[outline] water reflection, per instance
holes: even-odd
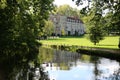
[[[2,55],[0,55],[0,80],[49,80],[48,75],[40,65],[38,55],[38,50],[37,53],[34,49],[33,51],[28,52],[30,53],[25,52],[24,55],[18,54],[17,54],[10,56],[5,57]],[[20,53],[18,49],[18,52],[16,49],[16,52]]]
[[[40,52],[41,50],[41,52],[39,56],[42,58],[42,62],[45,64],[47,64],[45,65],[51,67],[55,66],[58,71],[58,69],[63,70],[70,70],[70,68],[74,65],[78,65],[76,63],[78,59],[79,59],[81,55],[79,54],[77,54],[73,52],[64,51],[58,50],[49,49],[45,48],[46,49],[41,48]]]
[[[32,62],[28,63],[23,64],[25,65],[21,64],[18,66],[19,65],[13,66],[9,65],[5,66],[4,64],[4,67],[1,67],[0,65],[0,80],[49,80],[48,75],[48,73],[44,71],[43,66],[42,68],[39,64],[39,66],[35,64]]]
[[[92,56],[87,55],[79,54],[75,52],[64,51],[47,48],[40,47],[39,50],[40,53],[33,56],[32,54],[30,55],[29,56],[29,61],[25,59],[19,60],[18,57],[14,57],[6,61],[2,64],[0,64],[0,80],[120,80],[120,65],[117,61],[104,58]],[[33,57],[30,57],[31,56]]]
[[[80,54],[73,52],[63,51],[50,49],[44,48],[46,49],[41,48],[41,50],[40,48],[41,54],[38,55],[43,59],[41,61],[42,65],[46,71],[48,71],[49,76],[51,80],[120,80],[120,69],[119,71],[120,67],[119,62],[117,62],[117,61],[104,58],[99,57],[91,56]]]

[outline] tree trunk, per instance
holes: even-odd
[[[120,39],[119,37],[119,42],[118,47],[120,50]]]
[[[94,42],[94,45],[96,45],[96,42]]]

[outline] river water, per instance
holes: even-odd
[[[120,62],[115,60],[111,60],[106,58],[93,56],[81,54],[79,53],[69,51],[59,50],[54,49],[50,48],[45,48],[41,47],[39,50],[40,52],[38,55],[37,59],[34,59],[34,61],[36,61],[42,64],[35,67],[32,60],[31,63],[23,63],[22,61],[22,64],[12,64],[12,62],[8,61],[11,64],[5,66],[7,67],[2,69],[0,64],[0,80],[120,80]]]
[[[65,51],[50,49],[45,48],[43,49],[44,48],[40,49],[41,53],[40,55],[42,59],[42,65],[47,73],[48,73],[50,80],[120,80],[120,63],[118,61],[114,60],[112,60],[100,57],[86,55],[74,52]]]

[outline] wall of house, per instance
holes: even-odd
[[[50,15],[50,18],[49,18],[54,24],[54,31],[55,35],[63,35],[61,34],[64,29],[65,34],[68,35],[80,35],[84,34],[85,30],[85,28],[84,24],[80,19],[73,17],[69,17],[61,15]]]

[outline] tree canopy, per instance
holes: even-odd
[[[89,4],[85,6],[87,7],[84,7],[81,11],[81,13],[85,14],[89,14],[90,11],[94,9],[94,13],[97,14],[103,15],[100,17],[103,17],[109,15],[110,16],[109,19],[106,19],[106,22],[108,26],[112,28],[112,32],[118,32],[120,35],[120,26],[119,28],[120,24],[117,23],[120,23],[120,0],[77,0],[76,2],[76,6],[77,4],[79,6],[84,4],[85,2]],[[109,20],[110,18],[111,20],[110,22]],[[73,1],[75,0],[71,0]]]
[[[81,15],[80,16],[80,11],[76,8],[72,8],[72,7],[66,4],[64,5],[62,5],[58,7],[56,5],[55,10],[55,12],[53,13],[58,14],[68,16],[80,17]]]
[[[7,72],[6,74],[8,78],[10,70],[12,73],[13,66],[14,68],[17,63],[17,65],[22,67],[22,64],[27,65],[26,61],[27,62],[28,62],[32,60],[37,63],[36,61],[39,48],[38,48],[40,44],[36,41],[37,36],[38,38],[39,32],[42,32],[42,27],[44,27],[45,23],[45,21],[49,16],[50,11],[53,9],[53,3],[52,5],[53,0],[0,0],[0,65],[3,64],[9,65],[9,71],[5,71]]]

